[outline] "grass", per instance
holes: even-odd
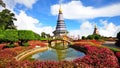
[[[108,48],[114,52],[120,52],[120,49],[112,47],[104,46],[99,46],[102,47]]]

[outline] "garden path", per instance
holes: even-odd
[[[110,47],[119,48],[120,48],[120,47],[119,47],[115,45],[115,41],[105,41],[104,45],[103,43],[102,45]]]

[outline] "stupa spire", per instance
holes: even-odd
[[[59,13],[62,13],[62,9],[61,4],[62,6],[62,1],[60,0],[59,3]]]
[[[61,0],[60,1],[59,7],[60,5],[59,9],[59,13],[62,13],[61,2]]]
[[[99,35],[98,28],[97,30],[97,25],[95,23],[94,30],[93,34],[95,35]]]
[[[59,36],[67,34],[68,32],[66,29],[66,24],[65,26],[63,15],[61,6],[61,2],[58,4],[60,4],[58,17],[56,29],[53,33],[54,33],[54,36]],[[60,1],[61,1],[62,0],[60,0]]]
[[[62,9],[60,5],[59,12],[60,13],[62,13]]]

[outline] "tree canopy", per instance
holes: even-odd
[[[83,40],[87,39],[92,40],[94,40],[92,39],[98,40],[102,39],[102,36],[98,35],[88,35],[87,37],[83,36],[82,37]]]
[[[12,43],[18,41],[18,31],[13,29],[10,29],[6,30],[3,32],[5,37],[4,39],[7,41]]]
[[[0,1],[0,5],[5,8],[6,6],[6,4],[1,0]]]
[[[16,29],[15,25],[14,25],[13,21],[14,21],[18,20],[15,18],[15,14],[10,11],[11,10],[5,9],[4,10],[3,9],[1,13],[0,11],[0,28],[1,30],[10,29]]]
[[[120,32],[118,33],[117,34],[117,39],[118,39],[115,44],[116,45],[120,47]]]
[[[30,40],[34,40],[35,38],[34,32],[30,30],[18,30],[18,32],[19,40],[23,40],[26,41]]]
[[[118,34],[117,32],[117,37],[120,41],[120,32]]]

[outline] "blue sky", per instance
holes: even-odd
[[[116,34],[120,31],[120,0],[62,0],[62,8],[65,21],[66,26],[68,31],[69,31],[69,36],[76,36],[77,38],[77,35],[83,36],[84,35],[86,36],[93,33],[94,25],[96,24],[98,28],[100,34],[104,36],[114,36],[115,38]],[[15,13],[18,20],[19,21],[14,22],[18,29],[23,29],[32,30],[35,32],[40,34],[40,33],[44,31],[44,32],[49,33],[52,35],[53,35],[52,33],[55,29],[55,28],[57,21],[57,17],[59,6],[59,0],[24,0],[3,0],[6,4],[8,9],[9,9]]]

